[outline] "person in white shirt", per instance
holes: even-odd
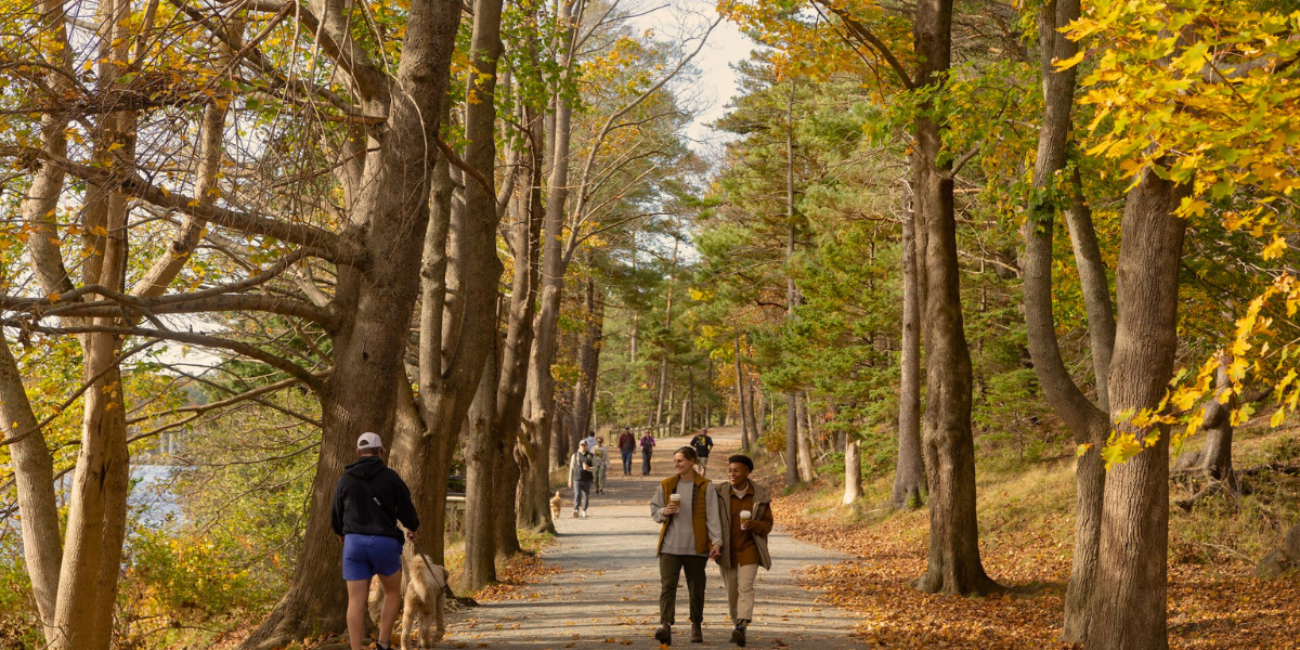
[[[573,518],[586,517],[590,499],[590,493],[594,477],[593,469],[594,461],[592,455],[588,450],[587,443],[584,441],[579,443],[579,449],[570,460],[570,472],[568,485],[570,489],[574,489],[574,499]]]

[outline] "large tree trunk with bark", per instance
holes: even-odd
[[[1167,585],[1169,434],[1168,426],[1138,427],[1131,422],[1132,414],[1157,408],[1165,395],[1172,371],[1177,345],[1177,308],[1178,278],[1186,220],[1174,214],[1182,198],[1188,195],[1190,187],[1176,185],[1147,170],[1128,195],[1121,230],[1122,241],[1117,274],[1117,329],[1109,382],[1110,411],[1115,435],[1132,435],[1144,448],[1135,457],[1111,468],[1106,477],[1094,612],[1086,641],[1087,650],[1164,650],[1167,646]]]
[[[499,431],[492,425],[497,409],[496,399],[497,375],[494,355],[489,355],[478,390],[469,412],[469,429],[464,449],[466,469],[465,534],[465,554],[462,585],[467,590],[476,591],[496,581],[496,521],[497,515],[495,494],[503,488],[495,478],[497,459],[504,456],[502,443],[495,434]]]
[[[8,448],[16,484],[24,557],[45,640],[52,641],[55,637],[54,616],[62,557],[62,548],[57,498],[54,487],[53,458],[25,391],[19,367],[5,339],[0,336],[0,432],[5,440],[12,440]]]
[[[902,226],[903,290],[903,307],[901,340],[898,451],[894,483],[890,503],[894,509],[915,508],[923,505],[926,492],[925,471],[921,445],[920,408],[920,297],[917,285],[915,219],[910,208]]]
[[[1054,0],[1039,10],[1040,56],[1045,104],[1033,176],[1034,196],[1023,231],[1025,246],[1023,262],[1025,312],[1029,349],[1045,400],[1073,432],[1076,444],[1088,446],[1077,462],[1076,527],[1072,568],[1068,584],[1063,637],[1070,642],[1083,642],[1087,637],[1095,583],[1105,473],[1099,451],[1109,429],[1105,385],[1114,337],[1114,323],[1106,275],[1091,220],[1077,180],[1073,200],[1065,201],[1066,185],[1060,174],[1066,162],[1076,81],[1076,67],[1058,71],[1053,61],[1073,58],[1079,46],[1057,30],[1080,16],[1079,0]],[[1052,306],[1052,259],[1056,213],[1065,213],[1084,290],[1091,335],[1099,407],[1090,402],[1069,374],[1059,350]]]
[[[551,464],[556,467],[561,466],[568,453],[553,427],[558,423],[554,380],[550,374],[559,342],[558,327],[565,272],[567,267],[564,248],[564,228],[569,190],[571,130],[573,107],[564,93],[555,92],[553,118],[548,116],[550,138],[546,151],[550,152],[550,175],[547,182],[546,209],[542,227],[541,288],[533,329],[534,337],[530,353],[527,387],[522,416],[524,431],[534,445],[547,441],[551,446]],[[530,486],[529,505],[520,502],[520,521],[527,515],[535,518],[534,506],[548,498],[549,476],[541,466],[533,465],[524,470],[526,485]],[[576,26],[570,13],[572,6],[562,2],[559,6],[558,17],[561,25],[568,25],[557,61],[561,69],[568,71],[572,58]],[[542,508],[545,519],[544,527],[552,528],[548,509]],[[535,489],[542,485],[548,486],[539,493]]]
[[[92,332],[82,335],[83,381],[88,385],[83,404],[82,438],[71,488],[66,533],[53,618],[54,636],[49,645],[56,650],[107,650],[110,646],[125,534],[130,472],[120,366],[121,338],[109,333]],[[103,286],[124,293],[128,250],[126,232],[129,205],[126,197],[107,186],[88,183],[83,211],[83,284]],[[122,175],[128,173],[135,154],[136,115],[129,111],[103,113],[96,127],[93,156],[100,167]],[[100,89],[110,88],[122,73],[119,62],[129,59],[130,35],[126,26],[131,15],[131,4],[121,0],[101,3],[96,14],[101,24],[111,25],[98,45]],[[89,321],[92,326],[113,327],[116,318],[96,318]]]
[[[402,91],[391,93],[387,107],[387,134],[371,141],[365,167],[365,182],[353,208],[352,223],[364,224],[370,267],[342,272],[335,299],[348,318],[335,338],[335,368],[322,391],[323,435],[300,557],[288,591],[263,624],[241,646],[246,649],[278,647],[296,640],[345,629],[346,593],[338,579],[338,540],[329,528],[329,511],[338,475],[352,458],[355,438],[364,431],[388,432],[393,418],[403,351],[416,295],[420,288],[420,262],[425,234],[429,224],[430,170],[437,165],[436,147],[427,146],[438,138],[439,103],[446,94],[449,66],[462,7],[457,2],[439,1],[412,6],[403,47],[403,54],[394,83]],[[409,441],[397,446],[386,440],[394,452],[394,464],[416,490],[429,486],[434,498],[416,501],[422,515],[436,528],[445,517],[431,506],[442,507],[446,483],[429,485],[419,470],[431,456],[440,463],[442,454],[417,451]],[[462,239],[468,251],[480,255],[484,245],[472,248],[478,230],[466,229]],[[464,350],[460,360],[474,365],[473,378],[481,371],[482,355],[474,359],[473,350]],[[479,263],[501,265],[495,258],[495,223],[489,223],[492,238],[485,242],[492,258]],[[422,536],[421,547],[441,551],[441,534]],[[322,24],[334,24],[343,19],[326,11],[319,14]],[[425,422],[429,431],[446,432],[446,421]],[[485,271],[492,292],[495,297],[496,276]],[[482,298],[466,287],[467,300]],[[430,377],[421,375],[422,397]],[[437,447],[437,439],[423,447]],[[403,468],[397,460],[411,461]]]
[[[939,163],[942,146],[942,126],[924,112],[916,121],[916,152],[913,156],[917,213],[926,240],[921,263],[925,269],[924,341],[927,364],[927,407],[923,446],[929,491],[930,519],[929,559],[927,572],[914,583],[921,591],[962,595],[990,593],[1000,588],[985,572],[979,554],[973,435],[971,425],[972,368],[965,337],[960,297],[951,163]],[[923,0],[918,6],[914,29],[916,50],[922,61],[918,85],[940,84],[950,65],[952,0]]]
[[[498,385],[496,426],[500,430],[505,452],[499,460],[497,542],[498,556],[509,556],[522,551],[516,527],[523,519],[522,500],[532,495],[522,469],[539,463],[544,472],[547,468],[547,450],[540,440],[534,441],[521,430],[521,418],[526,391],[539,279],[540,236],[545,210],[542,200],[544,131],[543,122],[533,108],[525,105],[521,107],[522,122],[530,133],[521,173],[526,184],[516,200],[511,233],[515,255],[506,340],[502,355],[501,379]],[[528,509],[528,529],[544,525],[546,520],[534,521],[536,509]],[[544,487],[541,491],[543,500],[547,491]]]
[[[471,590],[477,590],[496,581],[496,492],[502,489],[494,475],[500,457],[504,456],[504,431],[497,425],[500,363],[497,357],[500,298],[496,282],[502,270],[494,252],[479,249],[473,254],[490,256],[497,264],[490,288],[483,284],[477,301],[467,292],[467,326],[460,331],[459,347],[485,348],[486,355],[479,356],[482,372],[478,379],[476,394],[469,410],[469,439],[464,447],[467,468],[464,587]],[[497,62],[503,50],[500,34],[503,0],[475,0],[470,52],[474,72],[469,77],[466,107],[466,163],[477,172],[474,179],[467,178],[465,190],[466,235],[476,226],[490,223],[494,231],[491,239],[495,247],[495,231],[501,216],[494,184],[496,157],[495,137],[496,117]],[[439,470],[446,471],[451,457],[450,448],[444,445]],[[480,279],[468,276],[469,268],[461,281],[467,288],[479,284]],[[470,265],[468,256],[457,259],[457,265]],[[481,301],[489,291],[492,299],[490,306]]]

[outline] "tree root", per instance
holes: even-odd
[[[1291,475],[1300,475],[1300,465],[1287,464],[1274,462],[1255,466],[1237,471],[1238,476],[1254,476],[1262,473],[1269,472]]]
[[[1226,481],[1210,479],[1206,486],[1189,498],[1175,500],[1175,505],[1187,512],[1191,511],[1196,503],[1201,500],[1215,494],[1223,493],[1235,498],[1239,495],[1238,491],[1230,487]]]

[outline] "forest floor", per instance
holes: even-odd
[[[1010,594],[983,598],[964,598],[920,593],[908,585],[927,569],[928,511],[890,513],[877,506],[888,498],[891,477],[880,476],[866,482],[864,495],[854,507],[841,506],[843,486],[827,480],[776,499],[774,510],[794,536],[853,556],[855,561],[815,567],[805,574],[827,590],[822,601],[852,610],[860,633],[871,648],[972,648],[1032,650],[1075,648],[1059,640],[1072,545],[1074,484],[1072,457],[1013,470],[980,467],[978,493],[981,555],[989,575],[1012,590]],[[1252,477],[1255,494],[1207,501],[1187,513],[1171,505],[1168,620],[1170,648],[1300,650],[1300,575],[1270,580],[1254,578],[1255,563],[1297,519],[1296,508],[1300,482],[1291,477]],[[1259,430],[1240,433],[1234,448],[1238,469],[1265,462],[1295,463],[1300,457],[1293,431]],[[1174,483],[1172,498],[1188,495],[1193,489]],[[776,466],[764,473],[778,474]]]
[[[557,522],[558,539],[543,552],[543,562],[554,572],[535,583],[515,587],[496,595],[488,594],[485,606],[450,616],[449,634],[443,646],[485,648],[606,650],[620,646],[654,647],[653,632],[658,623],[659,575],[654,551],[658,528],[650,518],[648,504],[657,483],[671,471],[671,452],[686,443],[686,438],[660,439],[649,478],[640,476],[640,455],[635,458],[632,477],[623,477],[616,457],[605,494],[593,495],[587,519],[571,518],[572,491],[565,493],[565,505]],[[848,555],[794,539],[777,508],[778,529],[769,537],[774,566],[770,572],[760,572],[756,587],[757,603],[748,646],[800,650],[856,650],[868,646],[853,634],[862,617],[828,603],[829,596],[811,585],[809,574],[829,564],[841,567],[855,563]],[[685,580],[679,588],[674,645],[705,648],[731,646],[726,593],[714,564],[709,564],[703,645],[690,643]],[[725,457],[739,445],[737,429],[718,429],[711,431],[716,443],[711,479],[724,480]]]

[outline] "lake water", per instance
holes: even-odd
[[[138,525],[153,529],[179,525],[185,519],[177,496],[173,489],[174,481],[185,468],[165,465],[138,465],[131,468],[132,489],[128,496],[128,506],[133,521]],[[19,528],[19,522],[13,518],[0,520],[0,525],[16,532]],[[72,477],[69,473],[63,477],[59,488],[61,493],[66,494],[66,489],[72,484]]]

